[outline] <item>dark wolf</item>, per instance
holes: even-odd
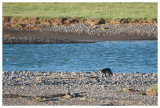
[[[107,79],[107,73],[109,77],[114,75],[113,74],[113,73],[110,68],[106,68],[104,69],[100,69],[100,73],[101,72],[103,76],[104,73]]]

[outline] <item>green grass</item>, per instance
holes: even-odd
[[[158,85],[156,84],[150,88],[152,91],[158,91]]]
[[[137,2],[131,3],[107,3],[39,3],[41,2],[37,3],[10,3],[4,2],[3,5],[3,16],[25,17],[46,17],[50,18],[61,17],[75,17],[94,18],[105,18],[103,19],[109,18],[113,19],[126,18],[137,18],[150,19],[157,18],[158,14],[157,13],[158,8],[158,3],[135,3]]]

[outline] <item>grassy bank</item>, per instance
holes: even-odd
[[[93,18],[105,18],[103,19],[109,18],[113,19],[128,18],[134,18],[132,19],[140,18],[149,20],[152,19],[157,19],[158,13],[157,15],[158,8],[157,10],[158,4],[159,3],[120,3],[116,2],[118,3],[3,3],[3,16],[25,17],[45,17],[49,18],[62,17],[74,17]]]

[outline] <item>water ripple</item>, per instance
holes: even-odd
[[[114,41],[110,43],[106,42],[88,43],[82,44],[84,43],[70,44],[4,44],[3,47],[3,71],[21,71],[25,70],[36,71],[64,71],[71,72],[76,71],[74,72],[86,71],[84,72],[91,71],[97,71],[100,69],[108,67],[112,69],[115,72],[133,72],[137,71],[139,72],[150,73],[157,72],[157,41]]]

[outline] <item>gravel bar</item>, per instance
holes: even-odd
[[[152,86],[158,83],[157,73],[113,73],[113,76],[108,78],[104,77],[100,72],[42,72],[20,71],[3,71],[3,101],[3,106],[28,105],[85,105],[108,106],[112,105],[116,106],[123,105],[158,105],[158,96],[149,96],[145,94],[146,90]],[[124,89],[130,89],[130,92],[124,92]]]
[[[69,43],[73,43],[92,42],[103,41],[122,40],[157,40],[158,34],[158,28],[156,24],[145,24],[141,25],[135,24],[102,24],[91,26],[93,25],[85,24],[70,24],[65,26],[63,25],[58,26],[48,25],[43,25],[41,24],[37,26],[43,26],[43,29],[41,30],[23,30],[10,27],[6,28],[3,28],[3,43],[6,44],[52,44]]]

